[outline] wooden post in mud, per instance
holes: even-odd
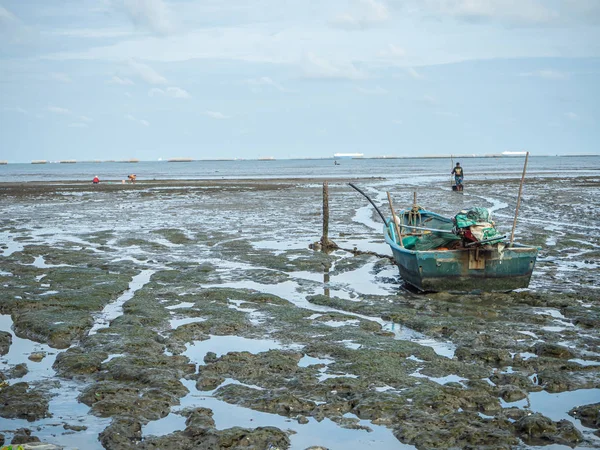
[[[323,234],[321,240],[322,249],[325,250],[328,248],[329,244],[328,234],[329,216],[329,207],[328,200],[329,196],[328,189],[328,182],[324,180],[323,185]]]
[[[520,183],[519,191],[518,196],[513,224],[509,246],[510,247],[514,246],[513,245],[515,230],[517,221],[518,211],[519,210],[522,193],[522,191],[526,170],[528,160],[529,152],[526,152],[525,160],[524,165],[522,176]]]
[[[391,196],[389,192],[387,192],[387,195],[389,204],[391,211],[394,227],[400,246],[403,247],[403,243],[401,234],[395,212],[394,210]]]

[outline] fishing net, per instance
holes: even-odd
[[[454,217],[454,223],[459,232],[469,240],[474,241],[488,241],[490,245],[501,241],[503,237],[497,230],[493,221],[491,212],[487,208],[479,207],[475,207],[468,210],[463,210]]]
[[[410,250],[421,251],[434,250],[440,248],[451,248],[456,241],[460,241],[462,237],[455,235],[452,230],[453,228],[453,223],[439,223],[435,225],[437,229],[447,230],[447,233],[441,232],[425,232],[419,235],[407,236],[403,238],[403,243],[405,248]]]

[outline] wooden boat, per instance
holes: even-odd
[[[394,259],[403,280],[421,291],[455,291],[466,292],[489,291],[507,291],[528,287],[538,252],[537,248],[518,244],[508,245],[504,240],[505,236],[496,236],[492,239],[469,241],[457,228],[454,220],[429,211],[414,207],[410,210],[401,211],[397,216],[397,228],[391,218],[384,227],[384,236],[392,251]]]

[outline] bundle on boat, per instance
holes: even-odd
[[[432,250],[446,250],[459,248],[463,245],[474,245],[478,243],[490,245],[503,243],[504,236],[499,233],[495,226],[491,213],[487,208],[478,207],[461,211],[450,220],[442,216],[434,217],[434,213],[427,211],[429,217],[425,220],[420,220],[422,208],[402,211],[400,215],[395,217],[396,224],[400,227],[402,238],[402,244],[406,249],[423,251]],[[395,227],[390,225],[392,235],[396,243],[400,244],[399,239],[395,232]]]

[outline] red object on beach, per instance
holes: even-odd
[[[98,184],[100,181],[98,176],[95,176],[93,179],[93,184]]]

